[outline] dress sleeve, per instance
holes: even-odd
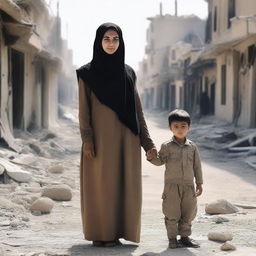
[[[151,138],[150,137],[147,126],[145,120],[143,112],[141,103],[140,98],[138,94],[136,87],[135,90],[135,96],[137,112],[138,119],[140,127],[140,135],[139,133],[141,145],[145,151],[147,151],[153,148],[155,148],[155,146]]]
[[[90,91],[82,79],[79,79],[79,114],[78,114],[80,130],[81,138],[83,143],[93,143],[93,131],[91,123],[91,100]]]

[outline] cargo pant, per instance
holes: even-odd
[[[191,223],[195,217],[197,212],[197,202],[194,185],[180,184],[165,184],[164,191],[162,197],[163,200],[162,205],[162,210],[165,217],[165,225],[167,230],[167,234],[169,239],[176,238],[178,234],[182,237],[186,237],[191,235]]]

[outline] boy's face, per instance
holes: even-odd
[[[186,136],[190,128],[190,127],[187,122],[179,121],[175,121],[171,123],[170,128],[173,133],[173,134],[176,138],[181,140],[185,139]]]

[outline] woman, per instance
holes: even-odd
[[[142,195],[141,172],[141,146],[147,151],[152,151],[156,152],[154,144],[150,138],[144,118],[139,97],[135,85],[136,76],[132,68],[125,64],[124,58],[125,52],[121,29],[113,23],[104,23],[97,29],[93,52],[93,58],[91,62],[77,70],[79,85],[79,116],[80,130],[83,144],[82,149],[80,174],[81,208],[83,227],[85,239],[93,241],[94,246],[112,246],[120,244],[119,237],[135,242],[140,242],[140,224]]]

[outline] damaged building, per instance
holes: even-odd
[[[249,0],[245,2],[241,0],[227,0],[223,1],[215,0],[207,0],[209,9],[206,34],[207,44],[203,56],[205,58],[215,58],[216,62],[216,87],[215,110],[215,116],[220,119],[239,125],[247,127],[256,127],[256,65],[255,61],[256,53],[256,2],[253,0]]]
[[[52,38],[61,42],[60,34],[56,33],[55,18],[50,13],[49,9],[44,0],[18,0],[14,1],[8,0],[0,0],[0,22],[1,26],[0,35],[0,50],[1,54],[0,69],[1,74],[0,87],[0,136],[11,148],[16,149],[13,137],[15,129],[28,130],[36,128],[49,128],[53,127],[57,124],[58,116],[58,91],[59,77],[62,70],[62,52],[60,55],[54,48]]]
[[[185,108],[192,116],[213,115],[218,119],[246,127],[256,127],[256,71],[255,67],[256,45],[256,2],[252,0],[245,1],[239,0],[205,0],[208,4],[208,17],[206,23],[195,18],[160,15],[150,19],[151,23],[148,30],[147,39],[146,56],[140,64],[138,75],[138,82],[145,107],[162,109]],[[194,43],[196,37],[206,40],[202,46]],[[169,35],[173,41],[168,40]],[[190,25],[198,30],[193,30]]]
[[[150,22],[147,32],[147,44],[145,50],[145,56],[143,60],[139,65],[138,78],[138,86],[142,96],[142,101],[146,108],[155,109],[172,109],[184,103],[182,87],[175,82],[180,79],[180,67],[177,66],[177,58],[176,54],[179,54],[174,47],[177,43],[182,42],[185,44],[190,44],[193,49],[200,49],[203,47],[205,22],[196,16],[192,15],[186,16],[178,16],[177,13],[174,15],[167,14],[163,16],[162,12],[162,5],[160,5],[160,14],[154,17],[147,18]]]

